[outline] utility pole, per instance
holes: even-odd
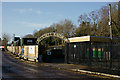
[[[118,17],[120,23],[120,2],[119,0],[118,7]]]
[[[109,20],[110,32],[110,37],[112,41],[112,24],[111,11],[111,4],[109,4]]]
[[[110,68],[112,68],[112,22],[111,9],[111,4],[109,4],[109,20],[110,32]]]

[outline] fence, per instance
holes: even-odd
[[[34,61],[34,59],[37,63],[38,61],[38,45],[31,45],[27,46],[7,46],[7,48],[10,52],[14,53],[20,57],[21,58],[28,59],[26,60]],[[23,53],[22,51],[23,48]]]
[[[103,42],[80,42],[78,43],[72,43],[66,44],[66,62],[69,63],[78,64],[91,66],[103,68],[108,68],[119,69],[120,71],[120,64],[119,66],[120,62],[120,43],[115,43],[115,42],[111,44],[110,42],[105,43]]]

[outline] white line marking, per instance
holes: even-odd
[[[108,76],[109,77],[120,78],[120,76],[116,75],[107,74],[103,73],[94,72],[88,71],[77,69],[71,69],[74,71],[83,72],[84,73],[95,74],[99,75]]]

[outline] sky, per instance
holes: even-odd
[[[107,6],[108,3],[106,2],[3,2],[2,5],[2,34],[6,33],[10,35],[11,37],[14,33],[17,37],[18,36],[22,37],[28,34],[33,34],[34,31],[39,30],[43,28],[48,27],[54,23],[57,23],[66,19],[68,19],[72,21],[75,25],[78,25],[78,17],[82,14],[86,13],[87,14],[91,12],[92,11],[98,10],[103,6]]]

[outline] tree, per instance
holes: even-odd
[[[34,32],[34,34],[33,34],[35,38],[37,38],[41,36],[46,33],[52,32],[53,28],[52,27],[48,27],[46,28],[41,29],[38,31]]]
[[[6,46],[7,45],[11,38],[9,34],[4,34],[2,37],[2,45]]]
[[[112,27],[113,37],[120,37],[120,22],[119,19],[120,21],[119,17],[119,13],[118,15],[119,10],[117,6],[118,5],[119,7],[119,4],[118,3],[114,3],[112,6]]]
[[[75,26],[72,22],[72,21],[66,19],[63,21],[63,25],[61,26],[63,26],[63,30],[62,34],[66,37],[70,37],[74,36],[75,30]]]
[[[43,29],[39,29],[41,30],[34,32],[34,37],[38,38],[39,37],[46,33],[53,32],[59,33],[65,36],[66,37],[70,37],[74,36],[75,32],[75,28],[76,30],[74,23],[73,25],[72,21],[66,19],[57,23],[52,23],[54,24],[50,25],[51,26]],[[54,45],[58,45],[62,43],[62,40],[58,38],[54,37],[50,37],[46,39],[44,39],[41,43],[41,44],[45,44]]]
[[[76,29],[76,36],[79,36],[77,37],[81,36],[85,36],[90,35],[91,28],[90,27],[90,23],[88,22],[84,22],[79,25],[81,26]]]
[[[95,36],[102,36],[109,37],[110,35],[109,28],[110,30],[110,28],[108,24],[109,20],[108,15],[109,10],[108,12],[108,6],[103,6],[102,8],[96,11],[93,11],[88,14],[90,15],[84,14],[79,16],[78,20],[79,24],[79,26],[76,30],[76,36],[84,36],[88,35]],[[118,3],[112,3],[112,9],[111,7],[112,13],[112,27],[113,37],[120,37],[120,26],[119,28],[120,24],[119,11],[120,7],[119,10],[117,6],[118,4]],[[120,5],[120,2],[119,4]]]
[[[11,38],[10,35],[6,34],[5,33],[2,37],[2,45],[5,46],[5,51],[7,48],[8,42],[9,42]]]
[[[76,30],[76,36],[79,36],[77,37],[81,36],[85,36],[90,35],[91,30],[91,26],[90,21],[91,21],[90,17],[86,14],[82,15],[80,15],[78,20],[79,24],[79,26]]]
[[[109,29],[110,29],[109,25],[108,24],[109,21],[108,16],[108,6],[104,6],[106,7],[102,7],[99,11],[100,15],[99,13],[100,18],[100,22],[97,24],[101,24],[97,26],[99,27],[97,28],[101,29],[101,34],[100,32],[101,35],[99,36],[105,36],[109,37],[110,35]],[[117,3],[112,3],[111,9],[112,15],[111,13],[112,19],[112,34],[113,32],[112,36],[115,37],[120,37],[120,29],[119,25],[120,27],[119,23],[118,10],[117,5],[119,4]]]
[[[35,37],[31,34],[28,34],[23,37],[25,38],[33,38]]]

